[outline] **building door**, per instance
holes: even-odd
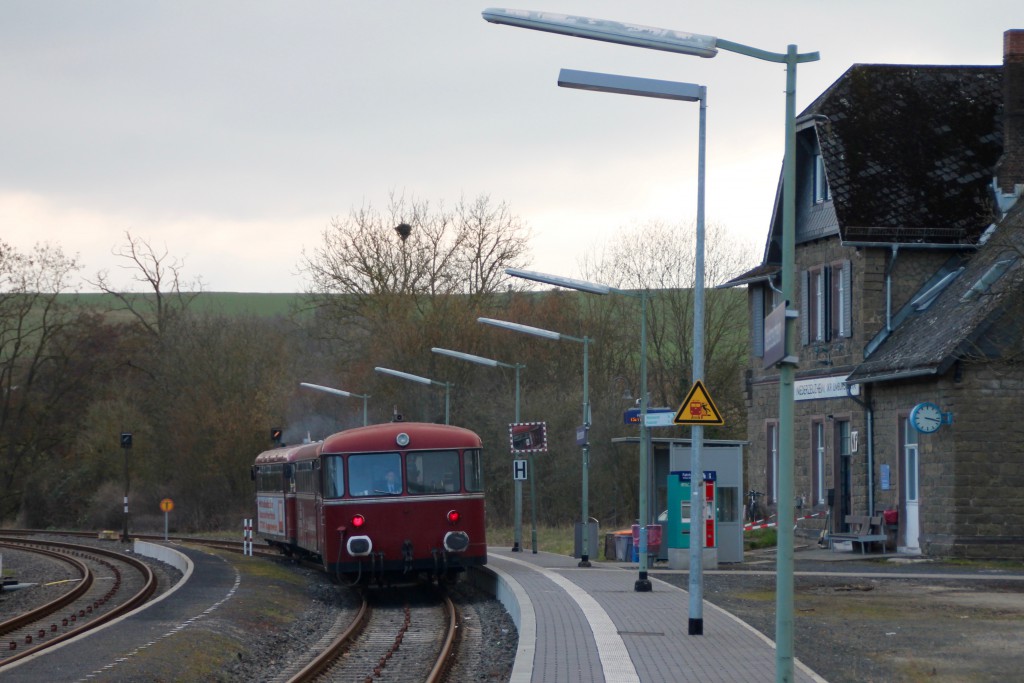
[[[847,531],[845,523],[846,516],[852,514],[852,471],[851,462],[852,456],[851,431],[850,422],[845,420],[837,420],[835,424],[836,434],[835,460],[833,470],[836,474],[834,482],[835,490],[834,500],[831,504],[832,530],[838,531]]]
[[[903,418],[901,426],[903,449],[903,456],[900,462],[900,513],[902,546],[897,547],[899,552],[910,554],[920,554],[919,535],[919,485],[918,438],[916,430],[911,426],[908,418]]]

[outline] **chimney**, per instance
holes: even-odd
[[[1004,195],[1019,197],[1024,186],[1024,29],[1011,29],[1004,32],[1003,93],[1003,153],[996,168],[996,184]]]

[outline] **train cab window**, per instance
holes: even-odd
[[[349,485],[350,495],[356,497],[384,495],[401,493],[402,489],[401,474],[401,454],[396,453],[383,453],[350,455],[348,459],[349,470]]]
[[[344,476],[343,459],[341,455],[328,455],[323,457],[323,468],[324,498],[341,498],[344,494]]]
[[[467,491],[479,492],[483,490],[482,462],[481,451],[478,449],[466,449],[463,454],[464,476],[465,487]]]
[[[282,492],[284,484],[282,477],[283,467],[281,464],[272,464],[270,465],[262,465],[258,468],[257,477],[257,490],[261,492]]]
[[[408,454],[406,462],[406,476],[408,484],[408,490],[410,494],[425,494],[455,492],[460,490],[460,473],[458,452],[454,450],[444,451],[425,451]]]

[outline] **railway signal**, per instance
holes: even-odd
[[[270,433],[270,437],[273,442],[280,444],[282,439],[282,429],[278,428],[271,428]]]

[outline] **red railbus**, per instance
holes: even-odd
[[[428,575],[435,578],[452,578],[470,566],[486,564],[485,516],[482,473],[482,446],[480,438],[471,430],[447,425],[397,422],[350,429],[315,444],[267,451],[258,456],[253,469],[257,487],[257,533],[286,553],[316,557],[328,572],[351,581],[371,581]]]

